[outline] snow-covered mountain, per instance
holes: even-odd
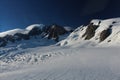
[[[91,47],[89,46],[94,47],[92,46],[96,47],[95,46],[99,47],[104,46],[102,47],[115,46],[120,46],[119,43],[120,45],[120,18],[114,18],[110,19],[102,20],[96,19],[92,20],[89,24],[90,25],[85,26],[81,26],[79,27],[74,31],[64,40],[63,40],[56,45],[65,46],[71,46],[78,47],[76,46],[85,47]]]
[[[1,33],[0,32],[1,39],[3,39],[7,40],[7,45],[4,47],[0,47],[0,80],[120,80],[120,50],[118,46],[119,46],[119,33],[120,29],[119,28],[120,18],[113,18],[115,19],[99,20],[92,20],[89,25],[79,27],[74,31],[66,38],[68,34],[64,34],[64,30],[59,25],[59,27],[55,25],[49,26],[47,28],[43,25],[36,24],[30,26],[25,29],[16,29]],[[59,31],[59,40],[63,40],[57,43],[53,39],[58,35],[53,35],[57,32],[55,31]],[[64,27],[65,31],[70,32],[73,30],[68,27]],[[15,42],[11,40],[11,35]],[[108,46],[104,49],[103,46]],[[8,38],[8,33],[9,35],[10,38]],[[45,32],[40,32],[43,31]],[[57,45],[52,45],[55,44]],[[115,46],[117,47],[112,47]]]
[[[65,38],[66,35],[67,37],[68,33],[70,33],[72,30],[72,28],[68,27],[63,27],[58,25],[54,25],[46,26],[42,24],[34,24],[29,26],[25,29],[15,29],[7,31],[0,33],[0,47],[4,47],[14,45],[18,46],[19,44],[23,44],[21,45],[25,44],[27,46],[32,47],[30,46],[32,43],[32,46],[38,45],[38,46],[42,45],[46,46],[44,45],[49,45],[54,43],[54,44],[59,41]]]

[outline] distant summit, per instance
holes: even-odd
[[[70,30],[69,30],[61,26],[54,24],[56,25],[45,26],[47,25],[39,24],[34,24],[29,26],[25,29],[15,29],[0,33],[0,47],[3,47],[10,43],[14,43],[19,41],[28,40],[29,40],[34,37],[34,38],[39,37],[39,39],[42,38],[40,39],[44,38],[53,40],[57,42],[59,41],[59,36],[62,35],[67,34],[67,33],[72,31]]]

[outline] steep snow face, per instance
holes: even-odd
[[[15,29],[7,31],[0,33],[0,37],[5,37],[7,35],[13,35],[17,33],[26,34],[30,33],[28,32],[30,31],[34,28],[37,27],[41,29],[45,26],[42,24],[34,24],[29,26],[25,29]]]
[[[101,20],[98,19],[92,20],[88,26],[83,26],[78,27],[75,31],[70,34],[67,39],[63,40],[56,45],[65,46],[71,46],[71,45],[75,47],[79,46],[82,47],[91,47],[95,46],[99,47],[101,46],[105,47],[112,46],[120,46],[119,44],[120,42],[120,18],[115,18],[111,19]],[[87,34],[91,34],[88,29],[89,26],[90,28],[90,24],[92,24],[92,26],[98,26],[97,29],[93,30],[96,32],[92,35],[94,35],[93,37],[87,40],[85,40],[85,37],[88,36],[84,34],[87,32],[89,33]]]
[[[40,28],[41,30],[46,26],[42,24],[34,24],[29,26],[25,29],[28,30],[29,30],[29,31],[36,27]]]
[[[13,35],[17,33],[27,34],[29,31],[28,30],[20,29],[12,29],[14,30],[10,30],[5,32],[0,33],[0,37],[5,37],[7,35]]]

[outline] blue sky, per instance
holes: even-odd
[[[29,25],[39,23],[45,24],[47,25],[57,23],[55,24],[62,25],[66,25],[74,27],[76,27],[88,22],[90,20],[93,18],[101,18],[99,19],[106,18],[119,17],[120,11],[119,6],[120,8],[120,1],[118,0],[0,0],[0,31],[3,31],[15,28],[24,28],[28,26]]]

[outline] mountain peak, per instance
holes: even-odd
[[[71,46],[69,45],[76,46],[84,47],[93,46],[119,46],[118,43],[120,43],[120,18],[111,18],[113,19],[108,19],[104,20],[94,19],[86,26],[81,26],[79,27],[69,35],[67,39],[63,40],[62,41],[58,43],[58,45],[65,46]]]
[[[51,40],[55,40],[57,43],[60,39],[61,40],[59,36],[62,35],[64,35],[68,33],[69,32],[71,31],[65,30],[67,29],[63,27],[58,25],[52,25],[48,26],[41,24],[34,24],[29,26],[25,29],[15,29],[7,31],[0,33],[0,47],[3,47],[12,42],[12,44],[16,42],[25,40],[29,40],[34,37],[34,38],[38,37],[39,39],[44,40],[40,43],[44,43],[44,41],[47,41],[42,39],[45,38]]]

